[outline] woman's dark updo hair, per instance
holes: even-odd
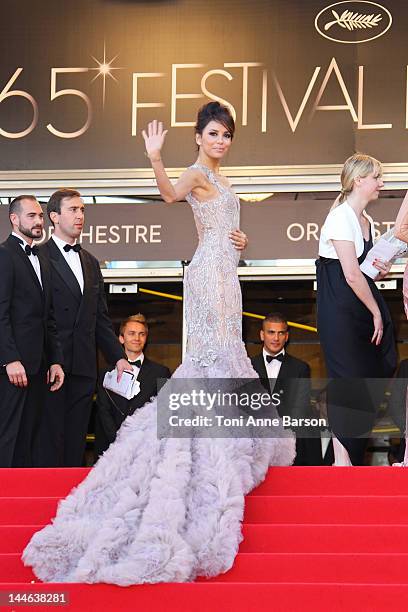
[[[235,130],[235,123],[231,113],[228,107],[220,104],[217,100],[206,104],[200,108],[197,115],[197,119],[195,127],[195,133],[201,135],[206,126],[212,121],[215,121],[223,125],[229,132],[232,140]]]

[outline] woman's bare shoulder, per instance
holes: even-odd
[[[186,168],[180,176],[180,180],[182,178],[187,178],[191,181],[192,180],[198,184],[199,185],[205,184],[209,181],[208,180],[203,171],[198,168],[199,167],[189,166],[191,167]]]

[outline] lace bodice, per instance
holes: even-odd
[[[242,298],[237,273],[237,265],[239,261],[239,253],[232,244],[228,234],[239,227],[239,200],[235,193],[218,179],[215,173],[205,166],[196,164],[190,167],[199,169],[217,189],[219,193],[215,198],[200,202],[190,193],[186,198],[192,208],[199,239],[198,247],[186,272],[184,284],[187,328],[187,352],[198,365],[205,366],[212,365],[221,351],[241,342]]]
[[[216,188],[220,194],[215,198],[200,202],[191,193],[186,196],[186,199],[192,208],[197,229],[200,247],[205,242],[210,243],[215,250],[219,251],[224,248],[232,255],[235,255],[232,259],[233,265],[237,265],[239,258],[239,253],[232,246],[228,236],[230,231],[239,227],[239,199],[231,188],[227,187],[218,179],[216,174],[204,165],[194,164],[191,168],[199,169]]]

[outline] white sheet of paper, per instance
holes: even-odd
[[[391,261],[401,249],[401,246],[397,244],[393,244],[386,240],[380,237],[379,239],[369,251],[364,261],[360,266],[361,271],[368,276],[373,279],[378,275],[379,271],[372,264],[375,259],[379,259],[385,262]]]
[[[134,373],[126,370],[123,373],[120,382],[117,382],[117,369],[115,368],[114,370],[106,372],[103,382],[103,387],[125,398],[130,400],[140,392],[140,382],[135,378]]]

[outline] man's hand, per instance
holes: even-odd
[[[53,392],[61,388],[63,384],[65,376],[64,372],[62,368],[59,364],[54,364],[50,366],[50,367],[47,373],[47,384],[51,383],[50,391]]]
[[[21,387],[26,387],[28,384],[28,382],[24,366],[20,361],[15,361],[6,365],[6,370],[10,383],[16,386]]]
[[[231,232],[230,232],[229,236],[232,243],[235,248],[240,251],[244,250],[248,244],[248,239],[245,233],[238,229]]]
[[[125,370],[132,372],[133,370],[132,366],[130,365],[126,359],[122,358],[123,359],[118,360],[116,364],[117,371],[118,373],[117,378],[117,382],[119,383],[121,379],[122,375]]]

